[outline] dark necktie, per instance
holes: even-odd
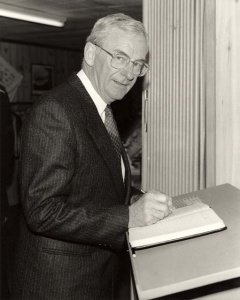
[[[121,142],[117,128],[117,127],[112,111],[110,106],[108,104],[105,109],[105,126],[110,136],[115,149],[118,157],[119,161],[121,161]]]

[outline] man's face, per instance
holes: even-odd
[[[121,70],[113,68],[111,65],[111,61],[112,57],[104,51],[98,47],[96,47],[96,54],[93,67],[93,75],[94,87],[105,102],[108,104],[112,103],[113,101],[122,99],[135,83],[137,78],[133,73],[133,64],[130,62],[128,66]],[[113,28],[101,46],[106,50],[112,54],[117,53],[122,53],[128,56],[132,61],[141,60],[145,60],[148,51],[145,38],[141,36],[139,37],[132,33],[123,31],[122,29]]]

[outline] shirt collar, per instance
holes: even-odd
[[[83,70],[81,69],[77,74],[77,75],[86,89],[93,101],[96,106],[97,109],[100,116],[102,117],[107,104],[103,100],[98,93],[97,93],[89,79]]]

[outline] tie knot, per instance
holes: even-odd
[[[112,110],[110,105],[107,105],[105,109],[105,116],[110,115],[112,115]]]

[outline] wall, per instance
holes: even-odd
[[[31,72],[32,64],[37,64],[50,65],[54,67],[54,86],[58,85],[64,81],[72,72],[80,70],[82,58],[83,54],[81,52],[73,51],[62,49],[42,47],[37,46],[20,44],[5,42],[0,42],[0,55],[11,65],[20,73],[23,75],[23,80],[13,100],[15,102],[33,102],[39,97],[32,94],[31,81]]]
[[[236,0],[216,0],[216,183],[221,184],[226,182],[230,183],[240,189],[240,1]]]
[[[169,0],[144,0],[143,7],[144,23],[149,34],[150,60],[150,70],[145,77],[143,115],[143,134],[142,189],[156,189],[173,196],[197,190],[205,187],[205,161],[204,157],[205,145],[205,106],[202,50],[203,46],[204,0],[185,0],[181,1]]]
[[[14,170],[12,183],[7,192],[10,205],[16,205],[19,201],[18,165],[19,151],[19,134],[26,110],[32,105],[28,102],[35,102],[40,95],[32,95],[32,64],[36,64],[49,65],[54,67],[54,86],[56,86],[63,82],[72,72],[80,70],[83,54],[79,52],[53,48],[41,47],[30,45],[18,44],[6,42],[0,42],[0,55],[18,72],[23,75],[23,79],[12,101],[11,107],[15,134],[15,147]]]
[[[210,187],[228,182],[240,189],[240,63],[240,0],[234,0],[143,0],[144,21],[150,36],[150,72],[145,78],[145,89],[148,89],[148,97],[144,95],[143,132],[143,189],[154,188],[175,195],[206,187]],[[202,25],[198,26],[200,20]]]

